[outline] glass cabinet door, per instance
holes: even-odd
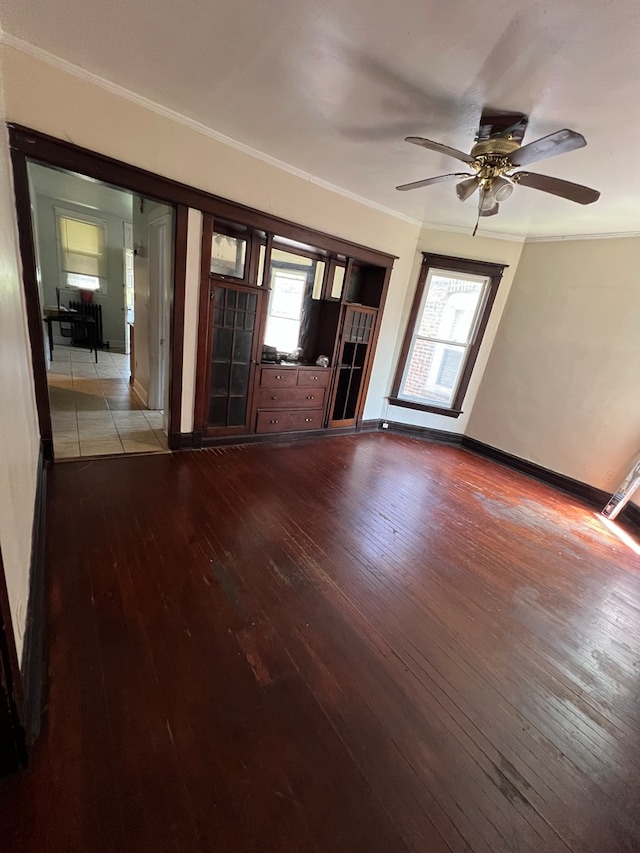
[[[210,362],[207,428],[219,432],[243,431],[247,423],[249,396],[252,385],[254,361],[253,356],[259,304],[259,294],[242,287],[212,281],[211,357]]]
[[[361,307],[349,307],[345,314],[330,421],[331,426],[343,426],[355,423],[359,414],[359,405],[369,358],[377,312],[373,309]]]

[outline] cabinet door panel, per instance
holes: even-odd
[[[212,281],[211,342],[211,355],[208,390],[209,400],[206,430],[218,433],[248,431],[249,397],[252,386],[254,366],[255,332],[260,301],[257,294],[249,291],[240,285]]]

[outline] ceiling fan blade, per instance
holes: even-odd
[[[585,205],[597,201],[601,192],[585,186],[553,177],[530,172],[519,172],[511,177],[517,183]]]
[[[459,183],[456,187],[456,194],[460,201],[465,201],[477,190],[479,185],[478,182],[477,177],[474,176]]]
[[[534,141],[511,152],[506,159],[515,166],[521,166],[580,148],[586,146],[586,140],[580,133],[567,129],[563,129]]]
[[[396,190],[405,191],[419,188],[442,182],[454,180],[466,177],[471,173],[451,173],[417,181],[401,185],[396,187]]]
[[[407,136],[404,141],[445,154],[467,163],[473,163],[474,159],[471,155],[443,144],[419,137],[411,136]]]

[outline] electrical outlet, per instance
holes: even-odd
[[[388,429],[389,424],[387,422],[383,422],[382,424],[382,428],[384,429]]]

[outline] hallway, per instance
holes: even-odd
[[[91,351],[56,344],[48,373],[55,456],[60,459],[113,454],[168,451],[167,440],[162,428],[163,415],[161,411],[148,411],[130,387],[129,356],[122,353],[99,351],[97,364]]]

